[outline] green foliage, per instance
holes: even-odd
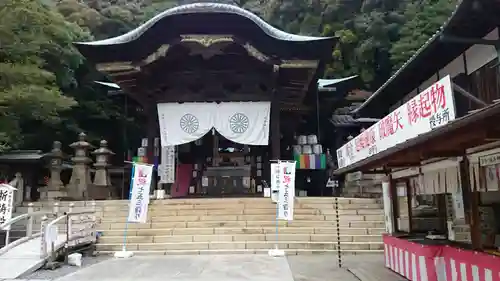
[[[389,78],[391,74],[401,66],[431,35],[435,33],[451,13],[455,6],[455,0],[341,0],[306,1],[300,0],[284,1],[268,0],[262,9],[266,11],[265,18],[272,23],[287,31],[311,35],[335,36],[339,37],[339,42],[332,54],[332,63],[327,67],[326,74],[328,78],[355,74],[359,74],[369,90],[374,90]]]
[[[408,19],[405,25],[401,28],[400,33],[401,39],[392,46],[391,53],[391,60],[395,70],[402,66],[410,57],[414,55],[417,50],[433,35],[448,18],[453,11],[455,7],[454,1],[446,0],[423,0],[414,3],[410,2],[407,6],[406,10],[404,14],[404,18]]]
[[[141,132],[133,112],[126,113],[123,104],[107,96],[105,90],[94,85],[93,81],[104,78],[86,63],[73,46],[71,42],[107,38],[123,34],[168,8],[197,1],[187,0],[45,0],[46,5],[39,0],[1,0],[0,5],[0,151],[9,147],[44,148],[56,138],[64,143],[74,142],[76,133],[84,130],[92,139],[107,138],[115,150],[125,136],[120,130],[124,127],[140,137]],[[219,0],[219,2],[236,4],[257,14],[273,25],[288,32],[318,36],[336,36],[340,39],[332,54],[332,60],[326,70],[326,77],[338,77],[359,74],[369,90],[374,90],[390,77],[445,21],[455,7],[456,0],[282,0]]]
[[[69,87],[73,84],[73,71],[83,61],[72,45],[72,41],[88,38],[88,35],[79,26],[66,22],[63,17],[38,1],[32,0],[3,0],[0,4],[0,107],[0,149],[21,144],[23,132],[22,122],[29,120],[37,120],[41,122],[54,124],[60,121],[59,112],[67,110],[76,104],[72,98],[62,95],[61,89]]]

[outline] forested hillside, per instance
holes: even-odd
[[[107,38],[125,33],[161,11],[179,5],[200,1],[172,0],[1,0],[0,5],[0,151],[10,148],[35,148],[46,149],[55,138],[67,144],[75,139],[76,133],[84,130],[94,140],[101,137],[107,138],[115,150],[127,146],[123,141],[129,135],[137,139],[141,137],[140,126],[136,121],[134,112],[125,113],[124,105],[113,97],[108,97],[104,89],[97,87],[92,81],[101,78],[83,59],[71,45],[73,41]],[[340,42],[332,52],[332,62],[325,73],[325,77],[340,77],[353,74],[360,74],[367,90],[374,90],[379,86],[421,46],[447,19],[455,7],[455,0],[284,0],[241,0],[237,1],[217,1],[241,6],[257,14],[273,25],[288,32],[310,35],[339,36]]]

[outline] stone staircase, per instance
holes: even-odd
[[[133,251],[137,254],[177,254],[264,253],[275,246],[276,236],[275,216],[276,208],[269,198],[248,198],[242,199],[227,198],[223,199],[174,199],[150,202],[147,224],[129,224],[127,234],[127,250]],[[343,254],[380,253],[383,248],[381,234],[384,230],[383,209],[379,201],[375,199],[358,199],[338,198],[339,221],[337,225],[335,198],[309,198],[296,198],[294,222],[279,221],[278,247],[291,254],[337,252],[340,239],[340,249]],[[101,220],[99,227],[100,236],[97,247],[98,252],[105,254],[121,250],[128,207],[128,201],[99,201]]]

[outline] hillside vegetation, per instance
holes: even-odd
[[[103,78],[89,66],[70,43],[76,41],[107,38],[125,33],[163,10],[195,1],[155,0],[1,0],[0,6],[0,151],[12,148],[29,148],[48,149],[53,140],[58,139],[67,144],[75,139],[78,132],[85,130],[94,141],[102,137],[107,138],[115,151],[129,146],[128,140],[137,141],[143,136],[135,112],[126,113],[123,104],[106,95],[105,90],[94,85],[93,80]],[[325,77],[339,77],[355,74],[361,75],[367,90],[374,90],[379,86],[419,48],[447,19],[456,6],[454,0],[334,0],[319,1],[290,0],[286,1],[272,0],[216,1],[240,6],[257,14],[273,25],[288,32],[307,35],[338,36],[341,40],[332,52],[332,62],[326,70]]]

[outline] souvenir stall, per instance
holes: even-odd
[[[474,153],[468,155],[470,166],[469,175],[470,173],[470,183],[472,196],[474,201],[477,205],[477,209],[475,213],[478,219],[478,223],[474,225],[474,231],[478,232],[480,247],[486,251],[500,256],[500,165],[500,148],[496,148]]]
[[[420,118],[413,123],[408,112],[411,100],[389,114],[392,118],[405,115],[399,121],[398,130],[386,135],[386,117],[349,142],[337,151],[340,168],[334,173],[339,174],[355,171],[372,172],[381,170],[387,175],[382,185],[387,233],[383,237],[386,267],[413,281],[500,280],[500,259],[496,237],[495,212],[496,208],[495,197],[498,187],[498,180],[496,156],[485,152],[484,146],[491,146],[499,137],[496,125],[500,116],[500,103],[494,103],[459,119],[455,119],[453,103],[447,103],[427,118]],[[452,92],[445,77],[414,98],[418,99],[433,87],[445,84],[443,90],[446,101],[452,101]],[[434,127],[434,116],[446,113],[449,119]]]

